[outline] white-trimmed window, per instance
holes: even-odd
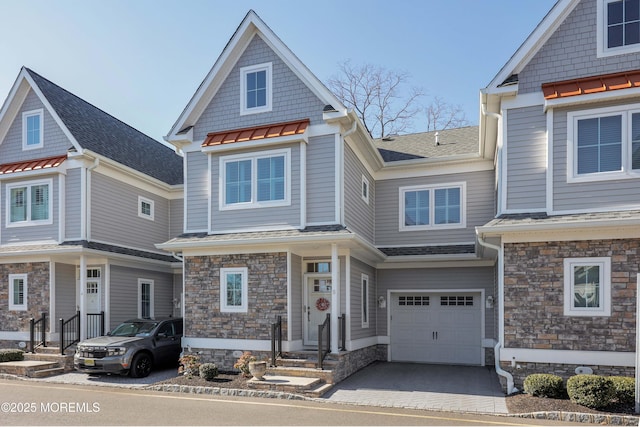
[[[240,114],[242,115],[272,111],[272,62],[244,67],[240,68],[241,106]]]
[[[369,277],[365,274],[361,274],[361,324],[362,328],[368,328],[369,326],[370,309],[369,304]]]
[[[611,259],[607,257],[599,257],[597,258],[568,258],[564,260],[564,315],[569,316],[611,316]]]
[[[248,308],[248,268],[220,268],[220,312],[247,312]]]
[[[369,200],[370,186],[369,180],[364,176],[366,175],[362,175],[361,194],[362,200],[366,202],[365,203],[369,204]]]
[[[290,205],[290,149],[284,149],[248,154],[225,156],[220,158],[220,209],[237,209],[280,206]]]
[[[36,110],[28,111],[22,113],[22,146],[23,150],[29,150],[43,147],[43,109]]]
[[[154,280],[146,279],[138,279],[138,318],[146,319],[147,318],[154,318]]]
[[[597,51],[598,57],[603,57],[615,55],[626,54],[640,51],[640,0],[598,0],[597,21]]]
[[[8,279],[9,281],[9,310],[23,311],[27,310],[27,274],[10,274]]]
[[[52,198],[51,194],[52,184],[52,180],[46,180],[6,184],[6,197],[6,223],[7,227],[28,225],[35,225],[52,224]]]
[[[154,201],[145,197],[139,196],[138,199],[138,216],[145,219],[154,220]]]
[[[400,198],[399,203],[400,231],[449,228],[464,228],[465,224],[466,187],[465,183],[457,183],[444,185],[400,187]]]
[[[609,107],[585,111],[568,113],[567,118],[567,131],[568,139],[567,150],[568,182],[574,182],[595,181],[636,177],[640,176],[640,103],[623,109],[619,107]]]

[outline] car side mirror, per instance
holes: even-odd
[[[162,332],[157,334],[157,338],[162,338],[164,339],[168,337],[168,335],[166,333]]]

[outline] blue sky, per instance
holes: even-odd
[[[108,0],[44,0],[10,1],[0,1],[0,97],[4,101],[22,66],[27,66],[57,84],[156,139],[162,140],[209,70],[249,9],[253,9],[320,80],[326,81],[337,72],[338,64],[348,58],[355,64],[370,63],[409,73],[413,85],[422,87],[429,96],[440,96],[452,105],[461,105],[472,124],[478,123],[478,91],[486,86],[552,7],[556,0],[348,0],[325,0],[318,2],[295,0]],[[414,132],[425,130],[424,120],[417,120]]]

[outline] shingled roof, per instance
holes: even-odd
[[[451,156],[469,154],[474,154],[479,152],[479,126],[468,126],[460,128],[418,133],[403,135],[394,135],[381,139],[375,140],[375,144],[379,151],[385,162],[391,162],[424,158],[444,157]],[[438,144],[436,144],[436,132],[438,135]]]
[[[44,96],[81,147],[89,150],[171,185],[183,184],[183,165],[182,158],[171,149],[55,84],[31,70],[25,68]]]

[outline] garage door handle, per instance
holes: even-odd
[[[437,341],[438,337],[438,333],[436,330],[435,334],[435,338]]]

